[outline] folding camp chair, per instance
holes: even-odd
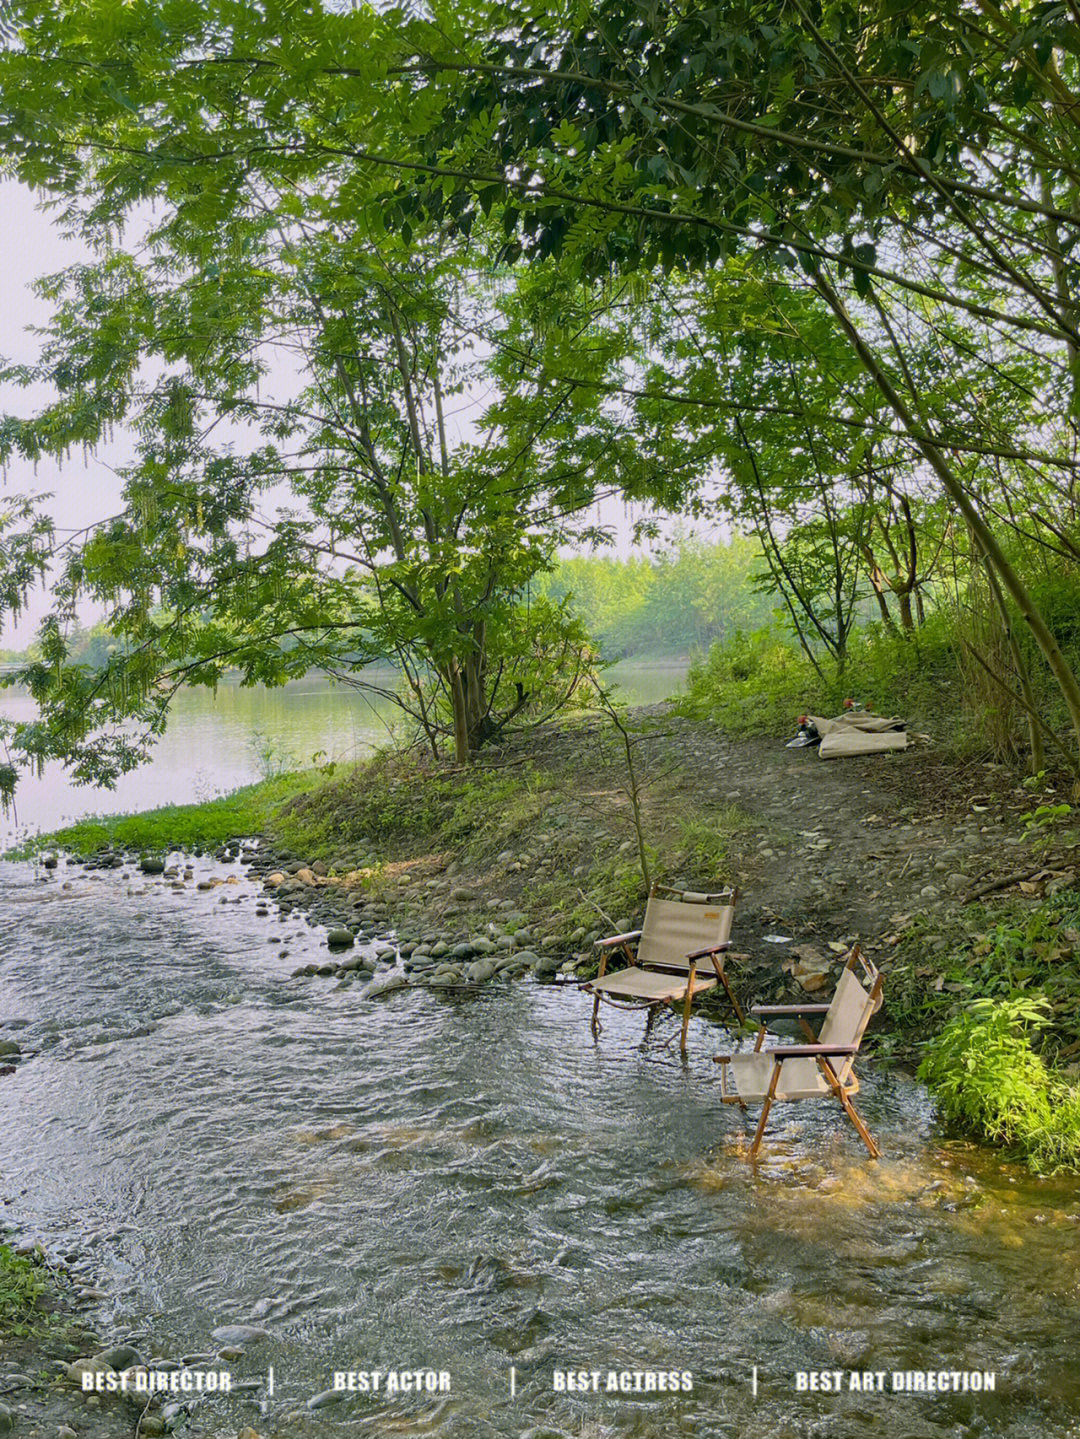
[[[882,982],[879,973],[855,945],[849,953],[831,1003],[752,1007],[750,1013],[761,1021],[753,1052],[717,1056],[715,1062],[721,1064],[721,1096],[724,1103],[762,1103],[761,1115],[748,1157],[755,1158],[761,1143],[769,1112],[774,1102],[835,1097],[858,1132],[873,1159],[881,1153],[851,1101],[859,1086],[852,1067],[870,1017],[881,1006]],[[784,1044],[763,1050],[768,1017],[796,1017],[809,1041],[805,1044]],[[807,1019],[814,1015],[824,1015],[820,1033],[816,1037]],[[854,971],[861,964],[869,989]],[[734,1089],[728,1086],[729,1070]]]
[[[592,1026],[594,1037],[599,1031],[599,1008],[601,1001],[623,1008],[648,1008],[650,1025],[660,1004],[682,1001],[684,1007],[681,1040],[682,1054],[686,1053],[686,1038],[693,998],[721,985],[741,1024],[745,1016],[733,995],[724,972],[723,954],[729,947],[737,891],[733,888],[715,893],[684,891],[653,885],[641,929],[596,942],[602,953],[597,978],[579,987],[594,995]],[[606,975],[608,956],[620,948],[627,958],[628,967]],[[710,960],[715,974],[698,975],[698,964]]]

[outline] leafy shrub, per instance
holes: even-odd
[[[929,731],[935,740],[962,754],[988,747],[988,709],[985,695],[975,693],[968,681],[968,667],[951,614],[942,610],[910,633],[892,632],[874,621],[852,634],[843,666],[821,654],[814,665],[784,632],[773,628],[737,634],[690,668],[686,695],[676,704],[682,713],[710,719],[731,733],[783,735],[793,733],[798,715],[807,712],[829,715],[838,713],[849,696],[883,713],[899,713],[916,729]]]
[[[1047,1025],[1049,1004],[1042,995],[1015,995],[1007,1000],[979,999],[948,1023],[937,1037],[928,1042],[918,1073],[934,1094],[944,1119],[981,1139],[1005,1146],[1037,1173],[1080,1172],[1080,1092],[1049,1067],[1033,1047],[1030,1036]]]
[[[968,906],[953,917],[931,912],[917,915],[897,946],[885,999],[891,1028],[900,1035],[921,1036],[940,1029],[975,998],[1007,999],[1017,993],[1039,994],[1048,1004],[1047,1024],[1042,1031],[1043,1048],[1060,1050],[1066,1058],[1080,1053],[1080,890],[1069,886],[1034,906],[1018,898]]]
[[[28,1320],[33,1316],[40,1295],[44,1293],[46,1287],[40,1276],[40,1270],[27,1259],[16,1255],[9,1246],[0,1243],[0,1331],[9,1330],[18,1333],[25,1332]]]
[[[676,703],[679,710],[695,717],[714,719],[721,727],[734,733],[765,734],[793,731],[796,716],[808,709],[829,713],[838,708],[845,696],[840,681],[830,682],[827,674],[819,677],[805,656],[775,629],[763,629],[748,634],[739,630],[728,642],[713,645],[704,659],[692,665],[687,676],[687,694]]]

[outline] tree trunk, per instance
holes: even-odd
[[[1028,668],[1013,629],[1005,600],[991,566],[985,561],[985,568],[991,594],[1001,622],[1025,703],[1028,707],[1027,718],[1032,774],[1037,774],[1045,769],[1045,755],[1041,731],[1034,716],[1036,708],[1035,699]]]
[[[452,707],[455,751],[455,761],[460,766],[468,765],[471,757],[469,739],[469,731],[466,696],[460,663],[455,659],[450,662],[447,678]]]
[[[1020,577],[1013,568],[995,536],[936,443],[921,435],[919,426],[875,355],[852,320],[839,296],[820,270],[814,270],[814,283],[819,293],[833,311],[866,370],[933,470],[969,526],[981,550],[1030,629],[1055,678],[1072,722],[1077,751],[1080,755],[1080,683]]]
[[[890,633],[895,633],[896,626],[887,604],[886,590],[890,588],[886,577],[877,562],[871,547],[866,543],[861,549],[883,623]]]

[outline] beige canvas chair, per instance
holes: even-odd
[[[830,1003],[751,1007],[750,1013],[761,1022],[753,1052],[717,1056],[715,1061],[721,1065],[721,1096],[724,1103],[762,1103],[761,1115],[749,1153],[751,1159],[757,1156],[771,1106],[777,1102],[835,1097],[855,1127],[873,1159],[881,1155],[851,1099],[860,1086],[852,1068],[868,1023],[881,1004],[882,982],[878,972],[856,945],[850,952]],[[809,1041],[805,1044],[787,1044],[765,1049],[766,1020],[780,1016],[797,1018]],[[815,1036],[808,1019],[812,1016],[824,1016],[819,1035]],[[860,966],[866,983],[855,971]]]
[[[685,1055],[687,1031],[693,1000],[721,984],[741,1024],[745,1016],[733,996],[724,972],[723,953],[728,950],[737,894],[734,888],[715,893],[677,890],[653,885],[641,929],[596,942],[602,953],[597,978],[579,986],[593,995],[592,1028],[595,1036],[599,1031],[599,1008],[601,1001],[623,1008],[648,1008],[650,1024],[660,1003],[684,1003],[681,1048]],[[618,949],[624,953],[629,966],[607,975],[608,957]],[[697,973],[702,960],[708,962],[713,972]]]

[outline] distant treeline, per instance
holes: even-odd
[[[89,666],[96,668],[104,666],[117,647],[115,639],[104,624],[99,623],[89,628],[77,625],[69,633],[66,663]],[[42,659],[41,644],[36,639],[22,651],[0,649],[0,663],[11,664],[24,664]]]
[[[651,556],[621,558],[599,554],[562,559],[553,571],[534,580],[530,592],[558,601],[568,598],[571,608],[609,659],[639,655],[683,657],[704,653],[712,643],[728,641],[737,631],[749,632],[770,624],[778,599],[759,588],[763,563],[758,541],[736,535],[725,545],[686,540]],[[68,662],[96,667],[105,664],[117,641],[101,623],[88,628],[77,627],[68,638]],[[0,661],[17,662],[40,657],[36,642],[23,652],[0,651]],[[286,638],[282,648],[292,648]]]
[[[778,599],[760,591],[755,582],[763,567],[760,547],[756,541],[735,535],[728,545],[686,541],[655,556],[623,559],[601,555],[563,559],[552,572],[532,584],[555,601],[566,598],[608,657],[651,655],[685,656],[704,651],[714,642],[724,642],[738,631],[751,631],[769,624]]]

